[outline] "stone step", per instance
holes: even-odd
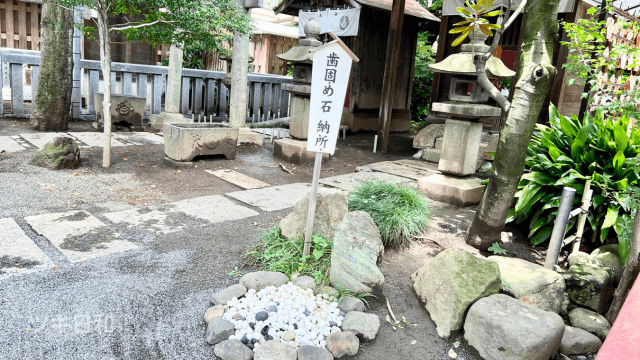
[[[46,268],[50,268],[56,266],[45,253],[27,236],[22,228],[11,218],[0,219],[0,277],[10,274],[41,270]]]
[[[238,200],[245,203],[259,208],[264,211],[274,211],[281,210],[293,207],[298,201],[305,197],[310,190],[312,184],[304,183],[295,183],[285,185],[272,187],[227,193],[227,196]]]

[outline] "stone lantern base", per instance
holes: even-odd
[[[482,133],[482,124],[478,122],[474,122],[461,120],[446,120],[444,130],[443,140],[439,163],[438,170],[444,173],[460,176],[472,175],[476,172],[480,142]]]
[[[474,177],[465,177],[461,178],[442,174],[437,174],[418,179],[418,189],[429,198],[438,201],[457,206],[466,206],[478,204],[482,198],[484,185],[481,185],[481,179]]]

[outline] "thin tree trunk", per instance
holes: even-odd
[[[31,118],[31,123],[34,129],[41,131],[66,131],[70,114],[72,91],[72,78],[73,62],[72,51],[73,29],[73,11],[45,2],[42,9],[42,33],[40,69],[33,111]]]
[[[108,18],[107,10],[102,3],[103,7],[98,8],[98,29],[100,48],[100,55],[104,86],[103,109],[104,140],[103,157],[103,167],[110,167],[111,163],[111,125],[112,125],[110,108],[111,110],[111,55]]]
[[[607,320],[612,324],[614,323],[626,299],[628,294],[637,278],[640,271],[639,261],[640,263],[640,211],[637,211],[635,217],[632,235],[630,239],[630,249],[620,282],[614,293],[614,298],[611,306],[606,315]]]
[[[527,148],[542,106],[556,71],[552,64],[553,48],[557,40],[559,24],[557,19],[559,0],[529,0],[525,8],[519,74],[513,99],[505,124],[501,130],[491,177],[473,220],[466,234],[466,242],[476,248],[486,250],[494,242],[500,240],[500,234],[503,228],[519,182],[524,169]]]

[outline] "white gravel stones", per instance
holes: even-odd
[[[262,347],[271,340],[285,345],[294,351],[301,345],[308,345],[322,348],[326,347],[326,337],[333,333],[341,332],[339,325],[343,320],[336,302],[332,302],[320,295],[314,295],[312,289],[303,289],[289,282],[278,286],[268,286],[261,290],[249,289],[243,297],[239,299],[235,297],[226,303],[226,311],[222,317],[233,325],[235,332],[229,339],[234,340],[247,341],[248,345],[253,345],[256,351]],[[331,327],[330,322],[336,325]]]

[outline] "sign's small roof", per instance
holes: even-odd
[[[405,15],[408,15],[436,22],[440,22],[441,20],[419,4],[416,0],[405,0]],[[393,0],[350,0],[356,4],[358,8],[359,4],[376,8],[391,12]],[[285,11],[295,0],[283,0],[275,7],[274,12],[277,14],[284,12],[288,13],[292,10]],[[293,6],[297,9],[301,6]],[[297,15],[297,10],[295,10],[295,11]]]

